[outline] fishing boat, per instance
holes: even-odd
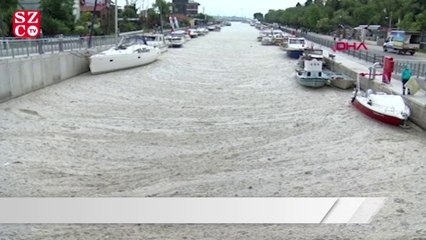
[[[95,74],[108,72],[125,69],[145,65],[151,63],[157,60],[160,54],[160,49],[152,46],[148,46],[146,41],[144,37],[138,36],[129,36],[123,38],[117,46],[105,51],[101,52],[90,57],[90,65],[89,65],[91,73]]]
[[[304,38],[288,38],[287,44],[284,46],[284,50],[286,50],[288,58],[289,57],[295,59],[299,59],[300,55],[301,57],[303,53],[306,45],[306,42]]]
[[[352,100],[352,104],[359,110],[363,113],[370,117],[382,122],[393,125],[398,126],[405,125],[406,121],[410,115],[410,109],[405,103],[402,97],[398,95],[393,95],[380,92],[375,93],[370,89],[365,92],[361,91],[359,86],[359,73],[357,79],[357,87],[355,91]]]
[[[303,69],[304,68],[304,64],[306,59],[315,59],[322,62],[322,67],[324,68],[326,64],[324,58],[323,54],[323,50],[318,48],[311,47],[309,48],[304,48],[303,51],[302,55],[299,58],[298,64],[299,68]]]
[[[322,66],[322,61],[318,60],[314,58],[310,59],[311,58],[305,58],[304,61],[304,67],[301,69],[296,69],[296,78],[298,83],[306,87],[317,88],[325,86],[326,83],[328,79],[326,75],[323,73]]]

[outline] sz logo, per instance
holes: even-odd
[[[351,44],[350,44],[347,42],[336,42],[335,46],[332,47],[332,50],[335,51],[342,51],[351,49],[351,48],[355,50],[360,50],[362,46],[365,50],[368,50],[367,46],[363,43],[361,42],[358,46],[355,42]]]
[[[12,21],[13,33],[15,37],[20,38],[36,38],[40,33],[40,11],[38,10],[18,10],[14,12]]]

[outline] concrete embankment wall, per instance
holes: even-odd
[[[53,54],[40,55],[23,58],[18,58],[0,61],[0,103],[8,100],[59,82],[88,71],[89,67],[88,61],[86,58],[77,56],[69,53],[57,53]]]
[[[403,96],[404,100],[409,107],[411,111],[410,120],[422,128],[426,130],[426,104],[415,96],[408,96]],[[390,94],[394,94],[398,95],[401,94],[402,89],[398,89],[398,91],[379,81],[375,80],[368,80],[368,78],[360,77],[360,86],[362,90],[372,89],[376,91],[384,92]],[[334,63],[333,64],[332,60],[326,57],[326,61],[329,66],[331,66],[332,70],[338,72],[342,73],[356,80],[357,76],[357,72],[342,64]]]
[[[11,99],[62,81],[86,72],[89,71],[89,63],[88,58],[83,56],[87,51],[74,51],[72,55],[71,52],[66,52],[40,55],[4,60],[0,60],[0,103]],[[103,47],[103,48],[91,50],[91,51],[98,52],[109,47]]]

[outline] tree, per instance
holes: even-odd
[[[407,30],[422,30],[426,29],[426,7],[425,0],[305,0],[304,5],[298,4],[294,7],[283,10],[277,10],[271,9],[264,17],[265,21],[271,23],[276,22],[281,23],[295,27],[303,27],[310,28],[314,31],[328,32],[328,30],[335,28],[340,24],[353,27],[363,24],[376,24],[388,27],[389,23],[402,29]]]
[[[18,4],[18,0],[1,0],[0,9],[0,33],[3,37],[11,35],[12,23],[12,17],[13,13],[16,9]]]
[[[73,10],[74,0],[41,0],[40,4],[41,14],[41,27],[43,31],[43,34],[49,35],[62,34],[67,34],[71,33],[74,29],[75,25],[75,18],[73,14]]]
[[[138,23],[133,21],[127,20],[130,18],[139,18],[138,14],[137,13],[136,4],[131,4],[124,6],[123,12],[122,10],[119,15],[119,17],[123,18],[123,22],[122,20],[119,24],[119,28],[121,32],[125,32],[134,31],[140,29],[140,27]]]
[[[256,13],[255,12],[253,16],[255,20],[256,18],[257,20],[262,22],[264,19],[263,14],[259,12]]]
[[[75,28],[74,33],[81,35],[85,35],[90,33],[89,32],[91,25],[92,17],[92,13],[90,12],[82,12],[80,16],[80,17],[75,24]],[[100,24],[100,20],[98,17],[95,19],[94,26],[94,31],[95,33],[99,33],[100,31],[100,27],[99,29]]]

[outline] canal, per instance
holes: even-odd
[[[142,67],[99,75],[84,74],[69,80],[0,104],[0,197],[387,197],[386,203],[370,224],[362,225],[75,225],[1,225],[3,236],[39,239],[108,238],[115,239],[184,239],[188,238],[229,239],[409,239],[426,235],[425,132],[414,126],[410,129],[391,127],[367,118],[350,105],[351,92],[331,88],[311,89],[300,86],[295,80],[295,60],[289,60],[278,47],[260,45],[256,40],[259,32],[247,24],[233,22],[233,26],[190,41],[182,48],[170,49],[155,63]]]

